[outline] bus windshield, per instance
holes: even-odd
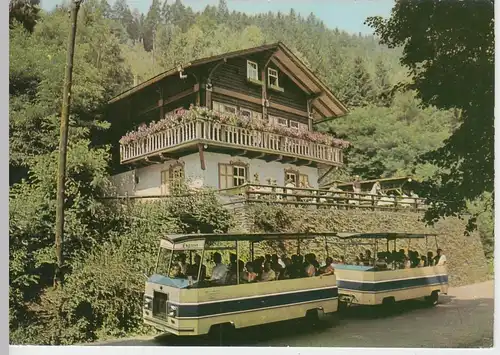
[[[156,270],[156,274],[168,277],[174,279],[182,279],[186,280],[190,279],[196,281],[200,278],[200,280],[204,280],[206,277],[206,269],[204,265],[202,265],[201,260],[200,250],[173,250],[168,248],[160,247],[160,248]]]

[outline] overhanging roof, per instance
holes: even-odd
[[[271,233],[224,233],[216,234],[218,233],[196,234],[178,234],[168,235],[163,238],[173,243],[178,243],[190,240],[195,240],[204,239],[207,241],[253,241],[255,242],[267,240],[284,240],[311,239],[320,236],[327,236],[336,237],[338,233],[334,232],[314,233],[301,233],[297,232],[293,233],[281,232],[273,232]]]
[[[279,42],[273,44],[265,45],[248,49],[231,52],[219,55],[196,60],[181,66],[184,71],[209,63],[241,56],[270,50],[274,52],[271,60],[280,70],[286,74],[303,90],[307,93],[315,97],[311,104],[311,107],[314,113],[313,118],[317,120],[329,117],[339,117],[345,115],[348,111],[346,107],[338,100],[327,86],[299,59],[283,43]],[[114,103],[126,98],[170,76],[178,74],[179,68],[173,68],[150,79],[116,96],[109,101],[108,104]]]
[[[421,239],[427,237],[437,236],[436,234],[432,234],[398,233],[387,233],[338,233],[338,237],[344,239],[385,239],[389,240],[400,239]]]

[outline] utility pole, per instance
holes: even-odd
[[[56,227],[55,230],[55,246],[57,261],[54,278],[54,287],[63,287],[63,255],[62,248],[64,233],[64,213],[65,191],[67,148],[68,138],[69,112],[71,100],[71,92],[73,63],[77,22],[77,17],[80,6],[83,0],[73,0],[71,6],[71,27],[69,36],[63,94],[60,128],[59,161],[57,181]]]

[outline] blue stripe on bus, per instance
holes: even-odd
[[[224,301],[194,305],[175,304],[178,306],[177,317],[182,318],[195,318],[199,317],[210,316],[227,313],[248,311],[272,307],[283,306],[304,302],[320,301],[326,299],[338,297],[338,287],[332,287],[324,289],[304,291],[251,298]]]
[[[390,291],[407,288],[438,284],[444,284],[448,283],[448,275],[439,275],[437,276],[433,276],[410,279],[405,279],[401,280],[377,282],[372,283],[342,280],[337,279],[337,284],[339,288],[357,291],[373,292]]]

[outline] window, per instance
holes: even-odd
[[[299,177],[299,186],[307,187],[309,184],[308,175],[304,174],[300,174]]]
[[[290,127],[298,130],[299,128],[299,123],[295,121],[290,120]]]
[[[248,109],[244,108],[240,108],[240,114],[243,116],[254,119],[262,119],[262,113],[258,112]]]
[[[285,185],[289,179],[290,179],[295,186],[296,187],[298,187],[299,177],[299,173],[297,170],[291,169],[285,169]]]
[[[228,105],[224,105],[223,108],[224,108],[224,112],[236,114],[237,110],[238,109],[234,106]]]
[[[240,111],[241,115],[249,118],[252,118],[252,111],[247,109],[240,109]]]
[[[247,61],[247,77],[248,79],[259,80],[258,77],[258,67],[257,63],[251,61]]]
[[[276,121],[278,125],[284,126],[288,126],[288,124],[286,123],[288,123],[286,119],[282,118],[280,118],[278,117]]]
[[[160,193],[163,195],[167,195],[173,192],[177,189],[180,188],[184,180],[184,167],[181,162],[177,162],[169,167],[169,169],[161,171],[161,178]]]
[[[288,120],[283,118],[269,115],[269,119],[270,123],[271,123],[283,126],[288,126]]]
[[[170,181],[171,187],[175,188],[179,188],[181,185],[184,179],[184,169],[182,165],[178,165],[170,168]]]
[[[213,101],[212,106],[214,111],[222,113],[231,113],[236,114],[237,110],[237,107],[229,104],[224,104],[219,102]]]
[[[268,68],[268,85],[271,86],[275,87],[279,87],[278,75],[278,71],[274,69],[270,68]]]
[[[303,131],[307,131],[309,130],[309,126],[307,124],[299,123],[299,130]]]
[[[247,180],[247,166],[243,164],[219,164],[219,188],[224,189],[243,185]]]

